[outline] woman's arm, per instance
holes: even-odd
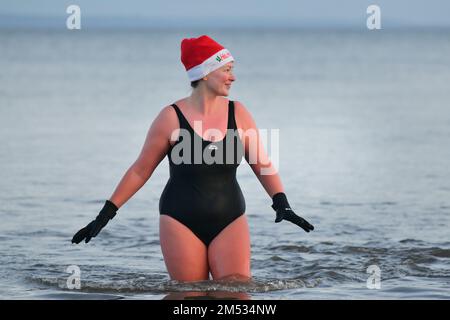
[[[163,109],[155,119],[148,131],[145,142],[137,159],[125,173],[109,200],[115,204],[119,208],[133,196],[148,180],[158,165],[168,152],[170,145],[170,136],[176,125],[176,116],[172,107],[168,106]]]
[[[249,163],[253,171],[273,201],[272,207],[276,213],[276,223],[286,220],[295,224],[307,232],[314,230],[314,226],[304,219],[296,214],[291,208],[284,192],[280,177],[276,169],[270,160],[264,149],[257,127],[251,115],[241,103],[235,102],[237,113],[236,121],[239,128],[244,129],[242,142],[243,141],[246,159]]]
[[[243,130],[242,140],[244,147],[245,157],[250,166],[264,188],[271,198],[276,194],[284,191],[282,183],[277,170],[272,163],[264,149],[263,143],[260,138],[259,131],[253,118],[243,104],[235,100],[236,118],[237,126]]]
[[[148,132],[144,145],[138,158],[130,167],[122,178],[109,200],[106,200],[104,206],[96,218],[85,227],[79,230],[73,237],[71,241],[77,244],[84,240],[87,243],[101,231],[116,214],[119,208],[137,192],[145,183],[150,177],[154,170],[167,153],[170,146],[170,142],[171,134],[177,124],[176,116],[172,107],[165,107],[156,118],[153,122]]]

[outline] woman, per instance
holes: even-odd
[[[294,213],[289,205],[278,174],[264,152],[254,120],[245,107],[239,102],[226,99],[235,77],[233,73],[234,60],[229,51],[207,35],[196,38],[184,39],[181,44],[181,60],[185,67],[193,89],[192,94],[163,109],[151,125],[141,152],[138,158],[125,174],[111,197],[105,204],[96,219],[75,234],[71,243],[89,242],[115,215],[118,209],[144,185],[163,158],[167,155],[170,163],[170,178],[162,194],[160,201],[160,241],[165,263],[171,279],[182,281],[197,281],[209,279],[210,272],[213,279],[224,279],[232,277],[241,280],[251,279],[250,262],[250,236],[245,211],[245,201],[236,179],[236,170],[243,155],[273,201],[272,207],[276,212],[276,222],[287,220],[293,222],[308,232],[314,229],[309,223]]]

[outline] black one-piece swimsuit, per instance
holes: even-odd
[[[170,177],[162,193],[159,204],[159,213],[172,217],[187,227],[207,246],[226,226],[245,213],[245,200],[240,187],[236,179],[236,172],[244,153],[243,146],[238,134],[234,113],[234,102],[229,100],[228,109],[228,116],[227,133],[223,139],[215,142],[205,140],[195,132],[177,105],[172,104],[179,118],[180,129],[185,129],[189,136],[180,134],[175,144],[170,147],[168,154],[170,169]],[[201,154],[195,152],[195,143]],[[182,149],[179,145],[185,139]],[[190,149],[183,148],[187,145]]]

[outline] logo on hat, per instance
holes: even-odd
[[[223,53],[217,56],[216,55],[216,59],[219,63],[220,62],[225,59],[231,56],[231,53],[229,52],[225,52],[227,53]]]

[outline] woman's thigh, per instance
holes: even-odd
[[[228,277],[232,277],[237,280],[247,280],[251,278],[250,263],[250,257],[251,255],[249,230],[246,216],[242,215],[230,224],[215,237],[208,247],[208,258],[210,271],[214,279],[223,279]]]
[[[160,215],[160,240],[162,252],[167,269],[172,280],[185,281],[197,281],[209,279],[209,273],[207,249],[203,242],[194,235],[190,229],[175,219],[167,215]]]

